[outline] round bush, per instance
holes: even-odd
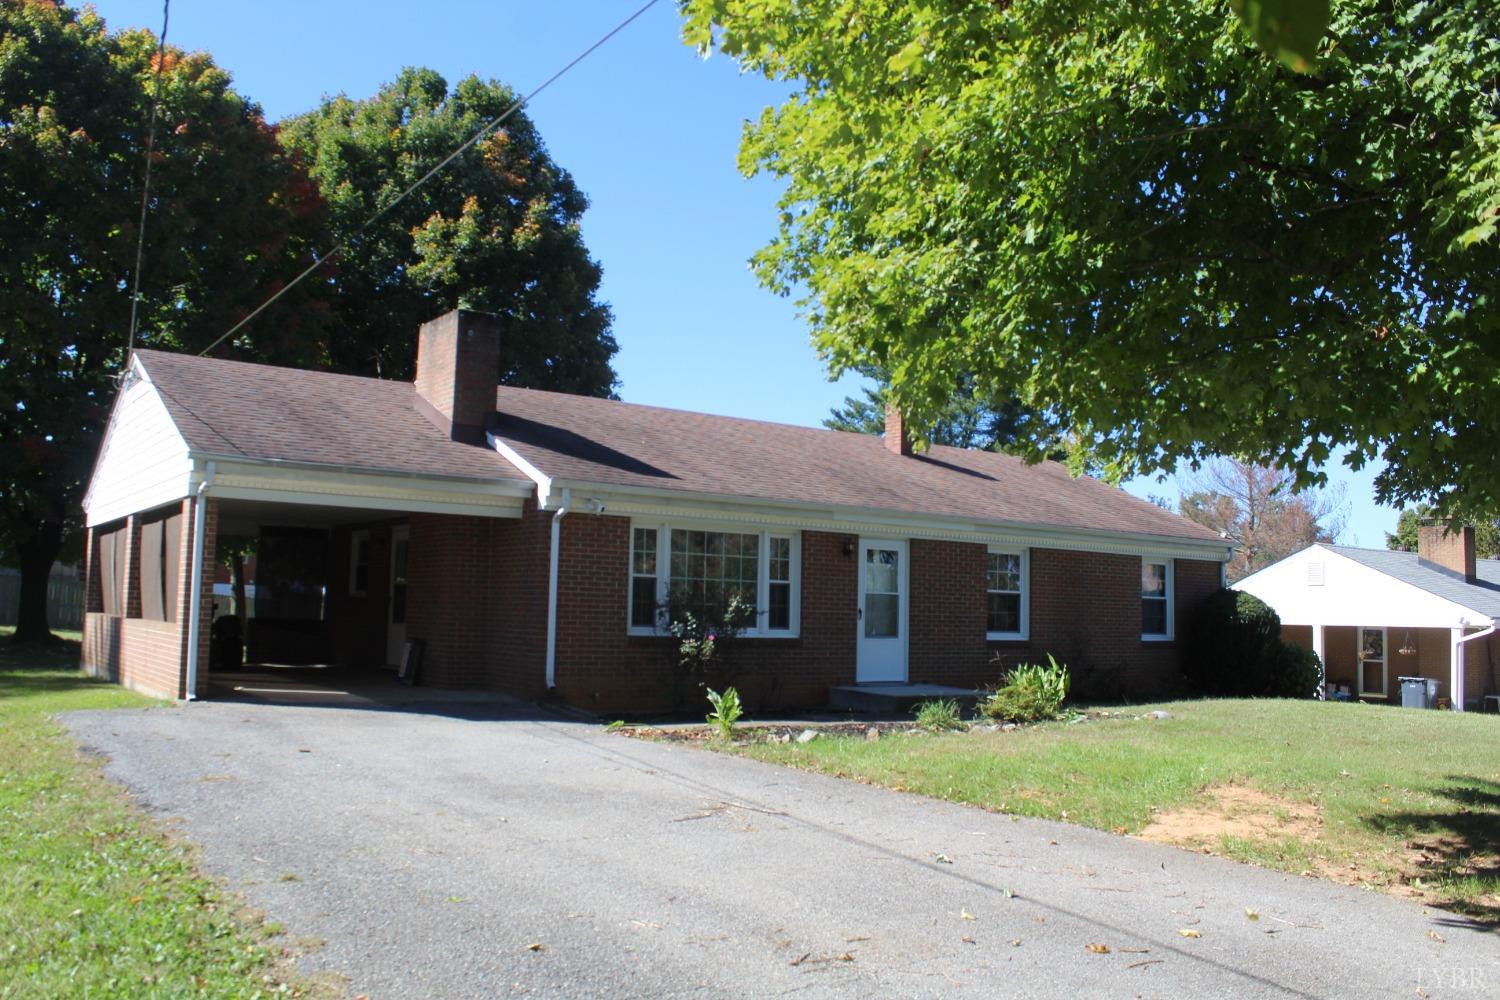
[[[1218,696],[1262,696],[1311,697],[1317,683],[1318,667],[1316,656],[1282,640],[1280,618],[1272,608],[1251,594],[1223,589],[1207,598],[1196,612],[1187,633],[1183,667],[1189,679],[1201,693]]]

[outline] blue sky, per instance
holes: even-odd
[[[675,0],[662,1],[528,107],[557,162],[571,171],[593,204],[584,221],[585,242],[604,268],[602,298],[614,308],[621,398],[637,402],[815,426],[860,383],[852,377],[831,384],[792,302],[761,289],[745,262],[774,233],[777,186],[770,178],[744,179],[735,166],[741,126],[784,93],[762,77],[744,76],[722,55],[703,60],[679,42]],[[173,0],[169,41],[183,48],[207,50],[273,121],[309,109],[324,95],[369,96],[408,64],[432,67],[452,81],[473,73],[528,92],[637,7],[643,0],[575,0],[540,3],[455,1],[429,6],[398,0],[258,0],[254,3]],[[1380,547],[1397,514],[1372,503],[1369,471],[1356,475],[1339,470],[1354,509],[1344,542]],[[110,27],[160,27],[161,0],[95,0]],[[1142,479],[1125,487],[1138,495],[1176,495],[1175,484]]]

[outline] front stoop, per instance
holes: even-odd
[[[829,705],[835,709],[885,716],[909,716],[916,705],[922,702],[941,699],[951,699],[957,701],[962,709],[972,709],[976,702],[987,695],[985,691],[933,684],[891,683],[872,683],[870,684],[838,685],[829,687]]]

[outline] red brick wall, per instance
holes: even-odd
[[[1029,638],[1023,641],[986,640],[985,545],[915,539],[911,542],[911,622],[910,677],[913,682],[979,687],[996,684],[1006,670],[1025,662],[1044,662],[1049,652],[1072,670],[1075,695],[1083,698],[1148,697],[1180,690],[1179,641],[1151,642],[1141,640],[1140,557],[1036,548],[1030,551]],[[1174,560],[1174,634],[1181,637],[1197,604],[1219,588],[1219,563],[1193,560]]]
[[[186,696],[188,612],[192,600],[191,567],[193,544],[194,499],[181,500],[183,519],[180,584],[176,596],[176,622],[151,621],[140,618],[138,559],[139,517],[132,515],[128,546],[131,571],[126,574],[126,617],[106,615],[98,611],[96,534],[91,528],[87,535],[89,572],[87,613],[84,618],[81,663],[87,672],[157,697],[176,699]],[[201,621],[197,697],[206,696],[208,653],[212,599],[212,557],[217,524],[217,501],[206,500],[204,537],[207,548],[200,597]]]
[[[434,686],[497,689],[532,698],[544,692],[548,540],[548,514],[536,512],[534,501],[528,501],[521,520],[422,514],[412,514],[408,570],[408,638],[425,641],[421,683]]]
[[[1083,697],[1149,697],[1177,689],[1179,643],[1141,641],[1138,557],[1035,549],[1030,560],[1030,635],[1026,642],[990,642],[985,638],[984,545],[915,539],[910,542],[910,679],[973,687],[994,684],[1008,667],[1054,654],[1074,670],[1075,690]],[[408,636],[426,640],[423,682],[434,686],[491,688],[534,699],[544,693],[549,537],[552,514],[528,502],[521,520],[412,515]],[[702,695],[695,688],[673,689],[670,639],[627,636],[629,518],[572,511],[561,521],[557,654],[557,692],[565,701],[602,714],[671,709],[674,702],[696,711]],[[804,531],[802,541],[800,637],[793,639],[743,639],[731,650],[732,681],[753,711],[822,704],[830,685],[855,681],[857,560],[843,553],[855,535]],[[1178,559],[1174,566],[1175,628],[1180,636],[1198,602],[1219,587],[1219,564]]]
[[[673,691],[670,638],[627,637],[629,518],[570,513],[562,522],[558,619],[557,683],[560,695],[569,702],[597,712],[670,710],[675,694],[681,695],[683,706],[696,711],[703,698],[696,690]],[[799,639],[740,639],[730,652],[731,673],[722,680],[732,682],[753,711],[826,703],[828,685],[854,682],[857,562],[843,553],[845,541],[855,541],[852,535],[806,532],[802,534],[801,605]]]

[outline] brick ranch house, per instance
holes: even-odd
[[[1031,466],[1009,455],[942,447],[914,454],[896,414],[881,438],[498,386],[499,323],[484,314],[454,311],[421,327],[414,384],[138,350],[121,388],[85,500],[88,548],[83,663],[94,674],[167,698],[206,697],[216,538],[258,538],[255,608],[244,639],[249,663],[324,663],[362,671],[395,663],[408,640],[423,640],[422,684],[499,690],[534,699],[551,693],[585,709],[612,712],[661,708],[670,694],[670,650],[658,610],[670,591],[709,601],[733,591],[753,599],[759,618],[734,651],[747,701],[770,708],[826,704],[830,685],[908,681],[973,687],[997,681],[1003,667],[1053,654],[1070,665],[1083,693],[1145,695],[1172,689],[1179,675],[1177,634],[1199,601],[1221,585],[1227,545],[1207,529],[1052,462]]]

